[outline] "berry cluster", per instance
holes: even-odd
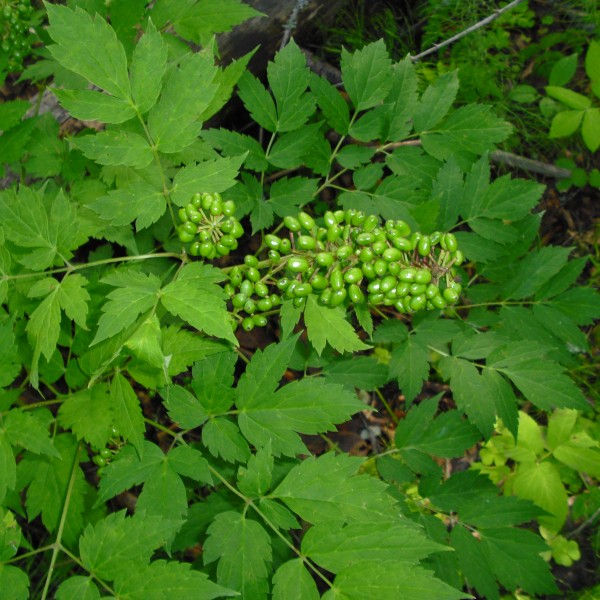
[[[24,58],[30,54],[32,43],[38,38],[33,32],[31,22],[34,10],[30,2],[25,0],[13,1],[8,0],[2,3],[2,7],[0,11],[0,48],[7,57],[8,71],[13,72],[21,70]]]
[[[179,217],[182,223],[178,228],[178,235],[181,242],[190,243],[189,254],[209,259],[227,255],[238,247],[237,239],[242,236],[244,232],[242,226],[234,217],[235,205],[233,201],[223,201],[219,193],[196,193],[189,204],[179,210]]]
[[[230,298],[233,312],[246,330],[266,324],[266,316],[276,310],[282,299],[291,299],[296,307],[302,307],[309,293],[317,295],[321,304],[331,307],[365,303],[372,307],[389,306],[402,313],[412,313],[423,310],[442,309],[458,300],[462,287],[455,279],[454,267],[465,260],[453,234],[437,232],[428,235],[412,232],[406,222],[389,220],[381,227],[378,217],[350,209],[324,213],[322,226],[305,212],[284,218],[283,225],[287,230],[284,235],[267,234],[263,241],[267,259],[260,261],[256,256],[246,255],[244,264],[231,268],[225,290]]]

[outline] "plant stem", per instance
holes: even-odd
[[[73,460],[70,477],[68,483],[65,498],[55,541],[52,547],[52,554],[50,564],[41,597],[41,600],[46,600],[56,561],[58,554],[62,548],[61,542],[74,484],[79,460],[78,462],[80,447],[78,443]]]

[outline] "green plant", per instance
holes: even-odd
[[[459,84],[456,72],[443,75],[419,95],[415,69],[408,59],[394,64],[381,41],[342,56],[342,76],[349,103],[334,86],[308,71],[302,51],[291,41],[268,66],[267,87],[245,69],[248,57],[217,68],[211,41],[194,54],[157,29],[156,11],[140,24],[144,32],[128,53],[118,34],[100,15],[48,3],[51,73],[69,70],[95,86],[54,88],[60,103],[76,118],[106,125],[62,138],[49,116],[24,117],[24,102],[7,103],[0,113],[7,168],[19,181],[0,194],[0,465],[0,588],[15,598],[172,598],[365,598],[468,598],[467,589],[497,599],[501,589],[546,595],[558,590],[542,554],[549,548],[541,536],[521,525],[543,516],[541,507],[526,499],[501,496],[491,478],[471,470],[447,475],[439,465],[492,437],[497,419],[517,438],[521,405],[542,416],[556,407],[592,411],[569,374],[589,348],[584,327],[600,315],[599,294],[576,283],[587,259],[569,259],[571,248],[542,246],[537,237],[541,215],[531,213],[543,190],[537,183],[505,176],[491,180],[487,153],[509,135],[511,126],[477,103],[452,110]],[[396,426],[383,452],[366,460],[335,449],[314,457],[308,436],[327,433],[356,413],[370,414],[377,406],[357,398],[355,388],[375,394]],[[236,85],[244,107],[266,134],[265,145],[249,134],[201,126],[225,104]],[[402,276],[431,288],[431,307],[416,287],[409,305],[397,298]],[[452,399],[419,397],[425,379],[449,382]],[[407,413],[401,421],[380,389],[387,384],[404,395]],[[267,324],[268,343],[255,351],[256,340],[232,329],[240,322],[245,331]],[[240,20],[249,15],[243,4],[230,0]],[[173,10],[173,2],[162,0],[152,10]],[[481,552],[486,557],[479,569],[469,567]]]
[[[31,52],[32,46],[38,39],[36,28],[40,21],[41,11],[36,11],[29,0],[3,0],[0,4],[0,48],[2,52],[0,56],[0,82],[3,82],[7,74],[20,71],[23,66],[23,62]]]

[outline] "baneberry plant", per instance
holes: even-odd
[[[577,282],[586,258],[569,260],[570,248],[542,246],[537,238],[540,216],[532,213],[543,186],[507,176],[492,180],[487,155],[511,128],[482,104],[451,109],[459,84],[457,72],[444,75],[421,93],[411,61],[392,62],[380,41],[341,58],[345,94],[308,70],[302,51],[292,41],[269,63],[266,86],[246,70],[247,56],[224,67],[215,65],[214,46],[190,20],[176,32],[205,46],[195,54],[167,33],[160,17],[178,4],[165,0],[154,3],[137,44],[93,11],[47,3],[52,72],[69,71],[87,84],[52,89],[71,116],[96,126],[63,138],[48,115],[22,120],[24,105],[18,101],[1,110],[3,158],[19,181],[0,194],[0,386],[0,588],[11,598],[193,598],[315,598],[448,599],[468,597],[467,589],[497,599],[501,589],[547,595],[557,589],[543,554],[548,548],[543,538],[523,524],[548,516],[549,506],[523,493],[502,496],[490,476],[472,469],[450,475],[439,466],[492,436],[495,426],[516,440],[527,439],[519,407],[542,415],[557,407],[590,413],[593,408],[568,373],[589,346],[582,329],[600,314],[598,294]],[[366,460],[335,449],[314,457],[306,436],[327,433],[356,413],[376,408],[357,397],[356,389],[376,393],[386,384],[400,388],[408,412],[390,434],[385,450]],[[236,86],[243,105],[267,138],[202,125],[225,104]],[[449,383],[452,405],[433,396],[410,406],[430,377]],[[266,327],[273,343],[250,352],[238,341],[254,327]],[[529,471],[541,487],[554,477],[553,461],[537,462],[533,453]],[[225,1],[240,21],[250,15],[238,0]],[[216,4],[189,2],[188,11]]]

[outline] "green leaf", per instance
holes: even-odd
[[[204,407],[197,398],[184,388],[178,385],[169,385],[162,389],[160,393],[171,420],[176,423],[182,428],[189,429],[197,427],[201,425],[208,419],[208,415]]]
[[[452,155],[449,160],[443,164],[436,176],[431,193],[431,198],[439,203],[438,226],[441,230],[449,230],[456,222],[458,218],[460,202],[463,188],[463,179],[462,172]]]
[[[131,442],[141,456],[143,444],[143,437],[145,430],[145,425],[140,403],[135,393],[130,384],[124,376],[119,373],[116,374],[111,383],[110,392],[114,422],[121,436],[125,439]]]
[[[449,374],[451,387],[454,399],[458,408],[467,414],[469,419],[481,432],[485,438],[490,437],[495,423],[495,404],[488,390],[483,391],[486,381],[471,362],[457,358],[444,358],[440,366],[444,372]]]
[[[308,338],[320,356],[327,343],[340,353],[352,352],[370,348],[361,341],[351,325],[345,318],[344,309],[326,307],[319,304],[314,296],[310,295],[307,299],[304,314],[304,319],[307,330]]]
[[[239,409],[238,424],[243,434],[254,446],[263,447],[270,443],[274,454],[292,456],[306,452],[306,448],[296,432],[306,434],[316,434],[333,429],[334,425],[348,420],[353,413],[362,409],[364,405],[356,398],[355,394],[336,384],[329,384],[317,379],[302,379],[285,385],[273,394],[267,389],[261,392],[259,396],[248,399],[243,394],[239,395],[236,403]]]
[[[114,31],[100,15],[96,14],[93,18],[86,12],[80,8],[73,10],[61,5],[47,4],[46,8],[50,25],[48,29],[49,35],[56,44],[49,47],[51,54],[61,65],[85,78],[114,96],[126,100],[130,99],[131,93],[125,51]]]
[[[239,591],[243,598],[254,599],[267,597],[269,587],[268,583],[269,569],[272,559],[271,540],[268,534],[260,524],[234,511],[228,511],[218,514],[208,529],[208,536],[203,547],[203,556],[204,564],[210,564],[218,559],[217,572],[217,580],[220,584]]]
[[[17,409],[13,409],[3,416],[3,425],[4,431],[13,446],[20,446],[36,454],[42,454],[59,459],[60,455],[54,446],[48,432],[47,425],[34,414]]]
[[[214,456],[220,456],[224,460],[230,462],[246,462],[250,454],[249,446],[236,425],[228,419],[223,417],[218,417],[209,420],[203,427],[202,432],[202,442]]]
[[[411,59],[407,57],[393,66],[393,73],[392,86],[384,104],[383,121],[383,139],[391,141],[401,141],[409,134],[412,128],[412,117],[418,101],[416,72]]]
[[[452,529],[450,535],[451,546],[455,549],[460,568],[470,587],[474,587],[481,595],[490,600],[499,600],[499,590],[489,563],[489,558],[485,552],[485,546],[478,537],[474,536],[471,532],[461,525],[457,524]]]
[[[564,104],[569,108],[577,110],[585,110],[591,106],[591,100],[583,95],[566,88],[558,86],[546,86],[545,90],[548,95],[553,98]]]
[[[216,284],[224,278],[221,271],[209,265],[197,263],[191,263],[182,268],[177,279],[169,284],[161,290],[160,299],[162,304],[168,311],[182,319],[200,331],[204,331],[210,335],[228,340],[237,345],[237,341],[232,331],[227,310],[225,304],[225,295],[221,287]]]
[[[313,178],[299,177],[292,177],[290,178],[280,178],[271,185],[269,192],[269,204],[272,206],[274,213],[281,217],[297,214],[299,208],[312,201],[317,192],[318,180]]]
[[[152,314],[138,326],[132,335],[126,340],[125,345],[136,357],[152,366],[162,370],[166,380],[168,378],[167,365],[167,361],[161,349],[161,334],[160,323],[156,314]]]
[[[279,168],[294,168],[301,165],[305,156],[312,150],[318,139],[318,134],[321,127],[321,122],[304,125],[300,130],[285,133],[278,137],[267,156],[270,163]]]
[[[273,132],[277,131],[277,111],[272,97],[259,80],[247,70],[240,78],[238,82],[238,93],[241,100],[255,122],[268,131]]]
[[[346,90],[354,106],[357,111],[368,109],[382,103],[390,89],[391,85],[392,64],[388,54],[383,40],[378,40],[351,54],[342,47],[341,62],[342,79]]]
[[[4,431],[0,431],[0,499],[3,501],[7,491],[14,489],[16,482],[16,464],[11,445]]]
[[[95,134],[76,137],[70,139],[72,145],[78,149],[88,158],[102,165],[116,165],[129,166],[137,168],[143,168],[149,165],[153,159],[152,151],[146,139],[136,133],[120,130],[106,130]]]
[[[120,449],[116,456],[106,466],[102,474],[96,506],[97,506],[131,487],[142,484],[164,460],[165,456],[158,446],[145,440],[143,446],[143,452],[140,456],[132,446],[127,445]]]
[[[589,108],[584,112],[582,127],[582,136],[586,145],[591,152],[595,152],[600,146],[600,108]]]
[[[577,66],[578,53],[574,53],[558,60],[553,66],[549,76],[549,83],[553,86],[563,86],[569,82],[575,73]]]
[[[192,3],[180,16],[171,15],[176,31],[183,37],[203,45],[207,44],[213,34],[226,32],[250,18],[264,15],[250,5],[238,0],[204,0],[198,3]]]
[[[596,82],[600,80],[600,44],[595,40],[591,40],[585,58],[585,69],[586,73],[592,82]]]
[[[246,467],[238,467],[237,482],[239,490],[244,494],[250,497],[259,497],[265,494],[270,488],[272,480],[274,462],[269,443],[264,448],[260,448],[254,455],[250,456]]]
[[[170,561],[158,560],[143,568],[138,568],[118,577],[114,587],[118,596],[132,600],[161,600],[165,598],[184,598],[188,600],[212,600],[213,598],[237,596],[238,594],[234,591],[218,585],[209,580],[206,574],[193,569],[189,563]]]
[[[135,220],[137,231],[150,226],[164,214],[167,205],[163,192],[143,181],[138,181],[108,192],[106,196],[101,196],[87,205],[99,214],[102,219],[115,226],[127,225]]]
[[[490,394],[495,406],[497,416],[501,419],[503,424],[513,435],[517,440],[518,432],[518,406],[516,397],[512,387],[508,381],[498,373],[490,369],[484,369],[481,375],[484,383],[483,389]]]
[[[550,129],[549,136],[551,138],[556,138],[565,137],[573,134],[578,128],[583,118],[586,111],[582,110],[566,110],[557,113],[553,118]]]
[[[5,600],[27,600],[29,597],[29,580],[27,574],[19,568],[10,565],[0,564],[0,589],[2,589]]]
[[[226,156],[237,156],[246,154],[244,164],[247,169],[261,172],[266,170],[268,166],[264,151],[260,144],[257,140],[250,136],[222,128],[218,129],[209,129],[202,132],[202,138],[214,147],[223,151]]]
[[[572,380],[562,372],[562,367],[550,360],[531,359],[508,367],[496,366],[500,371],[509,377],[526,398],[543,410],[551,410],[556,407],[573,408],[584,410],[589,406],[582,393]]]
[[[193,143],[200,133],[202,123],[197,120],[210,104],[217,90],[217,85],[214,81],[217,72],[212,54],[208,50],[192,54],[186,54],[177,66],[173,66],[167,74],[159,101],[148,113],[148,129],[155,145],[161,152],[168,153],[178,152]]]
[[[447,547],[436,543],[427,537],[421,529],[408,521],[403,523],[389,520],[381,523],[366,522],[360,523],[350,523],[343,526],[336,523],[326,523],[314,525],[307,531],[302,540],[302,552],[328,571],[336,573],[365,561],[365,557],[378,563],[392,561],[406,565],[415,565],[432,553],[447,550]]]
[[[272,596],[273,600],[319,600],[320,596],[313,578],[304,565],[303,560],[298,558],[290,560],[282,564],[277,570],[273,576],[273,585]]]
[[[234,378],[234,370],[238,355],[228,350],[214,355],[207,359],[196,362],[192,370],[192,387],[198,399],[209,414],[219,414],[228,410],[234,402],[234,393],[232,389]]]
[[[75,209],[63,193],[59,192],[50,203],[40,191],[21,186],[18,191],[8,190],[0,193],[0,218],[6,238],[20,247],[32,250],[21,255],[16,259],[27,268],[32,270],[41,271],[51,266],[57,257],[72,258],[72,250],[80,244],[77,240],[78,221]]]
[[[319,76],[311,72],[309,81],[311,90],[315,97],[318,105],[322,112],[328,124],[337,132],[342,135],[346,134],[348,130],[350,119],[348,105],[338,90],[324,78]]]
[[[451,114],[442,124],[437,126],[433,132],[424,132],[421,137],[424,149],[433,156],[441,160],[450,158],[461,152],[481,155],[494,148],[496,144],[503,141],[510,135],[512,128],[509,123],[495,116],[492,111],[492,107],[487,105],[470,104],[460,108]]]
[[[26,100],[14,100],[12,101],[5,101],[0,106],[0,128],[4,133],[19,123],[27,111],[31,108],[31,104]]]
[[[462,592],[451,587],[433,576],[432,572],[416,566],[408,566],[393,562],[378,563],[366,560],[364,562],[338,574],[334,583],[334,588],[344,600],[362,600],[366,598],[376,598],[380,600],[397,600],[401,598],[405,600],[457,600],[466,596]],[[322,596],[324,600],[333,600],[335,597],[332,591],[329,595]]]
[[[486,547],[486,553],[489,558],[489,563],[499,582],[508,590],[515,590],[519,588],[532,594],[552,594],[558,592],[548,565],[539,554],[547,549],[543,540],[535,534],[524,529],[508,528],[502,529],[489,529],[482,532],[482,540]]]
[[[585,473],[592,477],[600,479],[600,452],[596,449],[581,446],[577,444],[577,439],[564,443],[554,448],[553,453],[554,457],[576,471]]]
[[[132,97],[140,113],[145,113],[156,103],[162,86],[162,81],[166,68],[168,51],[162,37],[150,20],[145,32],[138,42],[134,50],[131,63],[131,77]]]
[[[429,375],[429,357],[427,349],[412,337],[408,337],[405,341],[398,346],[392,353],[390,360],[390,377],[397,378],[399,387],[408,402],[411,402],[421,390],[423,383]]]
[[[413,118],[415,131],[420,132],[430,130],[438,124],[448,112],[456,96],[459,84],[457,70],[444,74],[438,77],[433,84],[429,85],[423,94]]]
[[[118,124],[127,121],[135,116],[135,110],[127,101],[101,92],[89,90],[68,90],[53,88],[52,92],[58,99],[62,107],[68,111],[74,118],[86,121],[91,121],[93,120],[111,124]]]
[[[553,450],[560,445],[566,442],[570,439],[578,417],[577,411],[572,409],[558,409],[549,417],[548,421],[547,434],[546,438],[549,449]]]
[[[567,495],[559,474],[554,465],[547,461],[519,463],[511,487],[513,493],[519,497],[530,500],[545,510],[550,515],[543,515],[538,518],[540,524],[555,532],[559,531],[564,523],[568,512]]]
[[[295,130],[301,127],[315,111],[315,101],[311,94],[304,91],[308,88],[310,71],[306,65],[306,58],[292,38],[288,44],[276,54],[274,61],[269,63],[267,68],[268,80],[277,105],[277,131],[282,132]]]
[[[91,577],[86,577],[79,575],[70,577],[62,582],[56,591],[55,600],[100,600],[100,594]]]
[[[13,324],[8,320],[0,326],[0,339],[4,340],[0,348],[0,387],[10,386],[21,370],[21,358],[19,354],[18,348],[15,343],[15,338],[13,330]],[[1,295],[0,293],[0,301],[3,301]]]
[[[363,460],[344,454],[327,453],[317,458],[310,457],[292,468],[275,490],[271,492],[271,497],[280,499],[293,511],[303,519],[313,524],[322,523],[340,523],[350,519],[372,523],[378,519],[388,520],[393,508],[393,499],[386,493],[387,485],[372,476],[355,474]]]
[[[57,458],[41,455],[25,454],[18,466],[18,474],[20,485],[27,486],[26,504],[28,520],[33,521],[40,513],[43,524],[49,532],[55,531],[59,525],[65,495],[68,485],[72,486],[68,515],[64,524],[63,537],[68,544],[73,544],[84,525],[83,515],[86,505],[86,501],[91,489],[78,465],[73,466],[79,455],[78,446],[74,437],[69,434],[59,434],[54,439],[54,445],[61,455]]]
[[[235,179],[241,166],[245,159],[245,154],[240,156],[204,161],[196,165],[187,166],[179,170],[174,179],[174,186],[172,192],[172,201],[179,206],[185,206],[199,189],[208,192],[222,192],[234,186],[236,182]]]
[[[552,299],[549,303],[552,306],[557,308],[579,325],[588,325],[600,316],[600,294],[595,290],[589,287],[577,287],[566,291]]]
[[[88,524],[79,542],[80,559],[86,569],[104,579],[113,580],[121,577],[126,578],[136,571],[147,565],[155,549],[163,545],[178,525],[177,521],[163,519],[159,517],[137,514],[132,517],[126,517],[125,510],[113,513],[93,524]]]
[[[298,323],[302,314],[302,307],[295,307],[292,300],[284,299],[281,305],[280,312],[281,341],[285,340],[291,334]]]
[[[160,288],[160,280],[152,274],[147,275],[131,269],[123,269],[114,272],[104,278],[103,282],[116,288],[107,294],[108,301],[102,307],[102,314],[98,321],[98,329],[91,345],[96,344],[117,334],[134,323],[138,316],[156,305],[157,295]]]
[[[357,356],[350,358],[344,359],[327,364],[324,369],[323,372],[328,382],[340,384],[350,388],[357,388],[369,391],[379,388],[387,382],[388,378],[388,369],[385,364],[379,362],[372,356]]]

